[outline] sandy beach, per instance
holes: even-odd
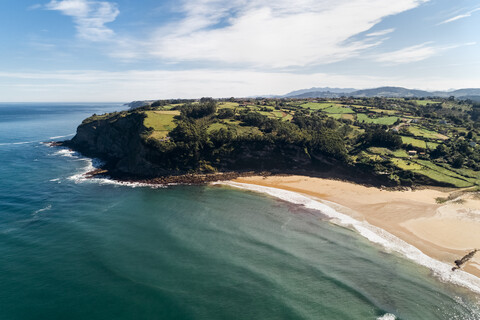
[[[341,181],[301,176],[254,176],[252,177],[243,177],[233,180],[237,182],[251,184],[287,190],[303,194],[325,201],[338,211],[349,215],[358,220],[363,220],[387,231],[417,248],[430,257],[454,266],[454,261],[462,257],[475,248],[480,248],[480,198],[474,194],[468,193],[442,204],[437,203],[436,198],[447,198],[453,190],[441,189],[430,189],[399,191],[384,190]],[[480,253],[473,258],[462,269],[480,278]]]

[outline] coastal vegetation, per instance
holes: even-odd
[[[108,160],[110,171],[135,176],[151,176],[222,172],[237,170],[273,170],[278,172],[297,171],[322,172],[333,169],[354,176],[361,173],[389,185],[405,185],[426,184],[456,187],[467,187],[480,185],[480,154],[476,139],[480,133],[480,105],[471,101],[448,98],[421,99],[374,98],[302,99],[287,98],[279,99],[243,99],[157,100],[127,111],[93,116],[85,120],[79,128],[77,136],[66,144],[85,153],[99,156]],[[111,141],[111,145],[104,144],[104,140]]]

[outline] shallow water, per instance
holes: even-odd
[[[84,181],[77,178],[91,164],[88,159],[39,143],[54,137],[71,135],[83,118],[91,114],[122,109],[122,105],[0,105],[0,258],[0,319],[309,319],[445,319],[480,319],[477,296],[466,289],[442,282],[427,269],[371,243],[354,231],[334,225],[319,210],[310,210],[275,198],[222,186],[177,186],[156,189],[116,185],[102,181]]]

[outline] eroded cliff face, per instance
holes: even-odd
[[[64,144],[87,156],[98,158],[106,162],[106,166],[111,174],[129,176],[148,177],[159,175],[167,174],[168,172],[159,166],[147,161],[152,150],[146,146],[142,138],[142,134],[147,130],[143,125],[144,115],[140,113],[131,113],[127,114],[120,114],[112,117],[95,119],[95,117],[88,118],[77,128],[77,132],[74,138]]]

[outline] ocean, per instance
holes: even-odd
[[[121,185],[105,179],[88,180],[81,177],[92,165],[92,160],[62,148],[50,147],[43,142],[71,138],[80,122],[89,115],[125,109],[121,104],[18,104],[0,104],[0,319],[329,319],[480,319],[479,296],[466,288],[448,282],[428,268],[403,257],[400,253],[370,241],[355,230],[333,223],[327,209],[300,205],[281,197],[236,188],[228,185],[151,187],[134,185]]]

